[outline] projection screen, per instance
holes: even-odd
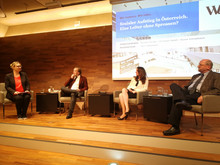
[[[197,67],[200,60],[203,59],[211,59],[214,64],[212,71],[219,72],[220,68],[220,0],[168,0],[144,0],[127,3],[113,5],[112,16],[112,78],[114,80],[128,80],[135,75],[135,70],[137,66],[141,66],[145,68],[148,76],[151,79],[189,79],[193,74],[198,73]]]

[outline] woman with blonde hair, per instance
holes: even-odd
[[[22,68],[21,62],[15,61],[14,62],[10,64],[10,66],[12,70],[12,72],[6,75],[5,78],[5,87],[7,91],[7,93],[6,97],[12,101],[15,102],[16,106],[18,119],[27,119],[26,113],[30,100],[30,86],[28,78],[26,73],[25,72],[21,72]]]
[[[129,108],[128,99],[131,98],[136,98],[137,94],[137,92],[142,91],[146,91],[148,88],[148,80],[145,69],[142,67],[137,67],[136,72],[136,76],[134,76],[130,82],[130,83],[127,88],[123,88],[122,91],[123,92],[119,94],[119,98],[122,109],[122,114],[119,118],[118,116],[118,120],[126,120],[128,116],[129,112]]]

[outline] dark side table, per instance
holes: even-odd
[[[58,99],[58,93],[36,93],[36,111],[40,113],[47,112],[52,112],[56,113],[57,111],[58,106],[59,108]]]
[[[143,99],[143,106],[144,116],[147,120],[152,121],[164,123],[167,123],[168,121],[168,116],[170,113],[172,106],[172,96],[161,96],[153,95],[151,96],[144,96]]]
[[[98,94],[94,93],[96,94],[89,94],[88,96],[89,110],[89,114],[94,115],[98,114],[101,115],[107,115],[109,116],[112,112],[113,114],[113,94],[111,93],[105,93],[101,94],[97,93]]]

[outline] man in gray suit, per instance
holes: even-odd
[[[181,118],[182,114],[182,110],[189,110],[193,107],[190,105],[202,104],[204,94],[205,95],[215,95],[220,94],[220,74],[215,72],[211,71],[213,64],[211,60],[207,59],[202,59],[204,60],[201,60],[198,66],[198,70],[200,73],[193,76],[188,85],[183,88],[174,83],[170,85],[170,88],[172,92],[173,96],[173,106],[170,114],[168,123],[172,125],[170,129],[163,131],[163,134],[167,136],[178,134],[180,133],[179,125],[180,125]]]

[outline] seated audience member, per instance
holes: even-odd
[[[193,107],[190,105],[202,104],[204,94],[205,95],[215,95],[220,93],[220,74],[215,72],[211,70],[213,65],[212,61],[208,59],[205,59],[201,60],[198,66],[198,70],[200,73],[193,76],[188,85],[183,88],[174,83],[170,85],[170,88],[172,92],[173,96],[173,106],[169,117],[169,121],[167,122],[172,125],[170,129],[163,131],[163,134],[167,136],[172,135],[178,134],[180,133],[180,129],[179,127],[181,119],[182,114],[182,110],[189,110]]]
[[[145,69],[142,67],[137,67],[136,72],[136,76],[131,79],[130,83],[127,88],[123,88],[122,91],[123,92],[119,94],[119,98],[122,109],[122,115],[117,119],[120,120],[127,119],[129,112],[129,108],[128,99],[131,98],[136,98],[137,92],[142,91],[146,91],[148,88],[148,78],[147,78]]]
[[[71,103],[70,103],[68,115],[67,114],[66,119],[68,119],[72,118],[72,113],[73,113],[76,102],[76,98],[84,95],[84,91],[87,90],[88,90],[88,86],[86,77],[82,76],[81,73],[81,69],[77,67],[76,66],[73,70],[73,74],[70,77],[65,83],[65,87],[62,87],[61,90],[61,96],[67,97],[71,96]]]
[[[26,73],[25,72],[21,72],[22,68],[22,66],[20,62],[16,61],[12,63],[11,62],[10,66],[13,71],[5,76],[5,87],[7,91],[6,97],[10,100],[14,102],[15,102],[16,106],[17,114],[18,119],[27,119],[26,113],[27,111],[30,100],[30,86],[28,78]]]

